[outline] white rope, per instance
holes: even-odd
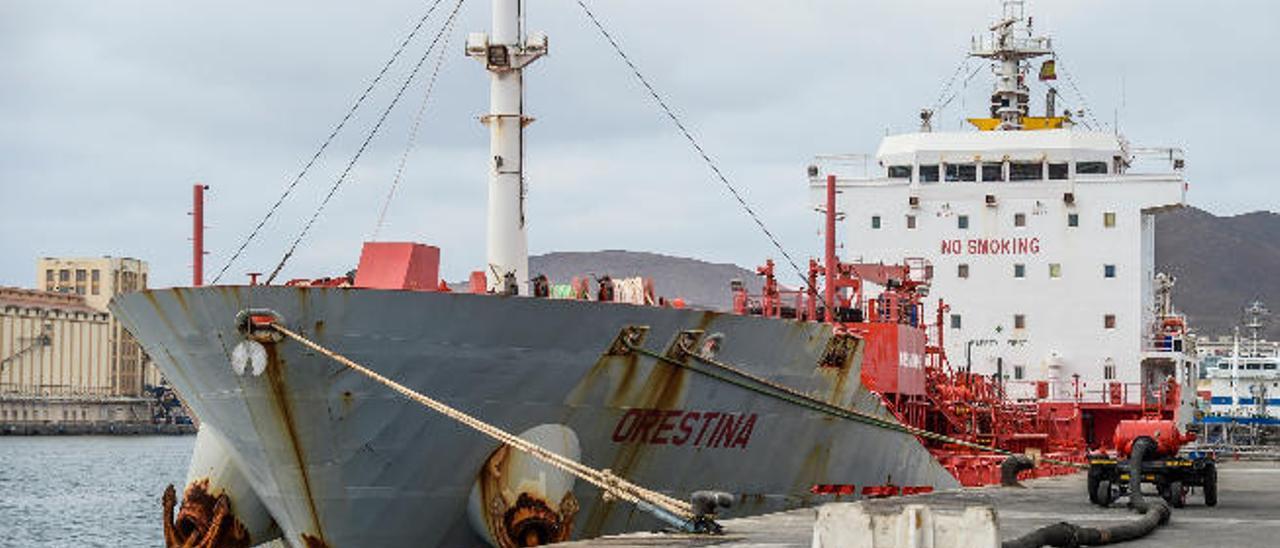
[[[517,450],[531,455],[602,489],[609,495],[633,504],[647,503],[686,520],[692,520],[694,515],[691,507],[688,503],[630,482],[613,474],[608,470],[596,470],[530,442],[399,384],[278,324],[271,324],[277,331],[361,374],[409,398],[414,401]]]

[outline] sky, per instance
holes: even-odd
[[[207,183],[207,279],[218,273],[430,5],[431,0],[221,2],[6,0],[0,6],[0,285],[34,287],[36,258],[47,256],[133,256],[150,262],[152,287],[190,284],[191,184]],[[591,7],[791,254],[801,261],[820,252],[819,219],[808,205],[805,168],[817,153],[872,153],[885,133],[915,130],[918,111],[955,95],[936,117],[935,130],[958,130],[964,117],[982,115],[993,79],[977,59],[964,62],[968,45],[1000,13],[997,0],[861,1],[587,0]],[[526,29],[550,35],[550,54],[526,69],[526,162],[529,252],[611,249],[648,251],[751,266],[780,255],[719,183],[572,0],[527,0]],[[1183,147],[1190,204],[1220,215],[1280,209],[1271,159],[1280,109],[1273,98],[1280,3],[1266,1],[1030,0],[1037,31],[1053,37],[1062,77],[1060,105],[1089,109],[1103,130],[1118,129],[1137,146]],[[476,119],[488,109],[488,77],[480,64],[462,55],[465,34],[489,27],[489,1],[466,0],[450,33],[437,83],[426,96],[431,56],[283,271],[282,278],[338,275],[355,267],[361,242],[370,239],[403,155],[406,167],[378,238],[422,242],[442,247],[442,274],[454,281],[483,266],[488,134]],[[247,272],[271,270],[321,202],[444,21],[452,0],[446,0],[314,167],[221,280],[242,283]],[[411,147],[410,128],[425,97],[426,109]],[[1039,109],[1043,88],[1033,87],[1033,110]],[[941,93],[961,66],[958,82]]]

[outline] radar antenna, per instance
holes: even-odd
[[[1025,82],[1027,72],[1024,61],[1040,56],[1053,54],[1051,40],[1047,37],[1032,35],[1032,18],[1025,16],[1025,0],[1004,0],[1002,18],[990,27],[991,36],[987,37],[974,37],[970,56],[991,60],[997,76],[995,87],[991,100],[991,116],[999,120],[998,130],[1019,130],[1023,128],[1023,118],[1029,115],[1029,89]]]

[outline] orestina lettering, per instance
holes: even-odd
[[[747,448],[757,420],[756,413],[732,413],[708,411],[665,410],[651,409],[630,409],[620,418],[615,427],[612,438],[615,443],[634,443],[715,448]]]
[[[941,254],[946,255],[1027,255],[1039,254],[1041,249],[1040,241],[1038,237],[1022,238],[1008,238],[950,239],[941,241]]]

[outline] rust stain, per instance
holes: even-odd
[[[655,359],[642,387],[636,396],[626,398],[612,407],[623,407],[653,409],[675,409],[680,404],[686,388],[688,374],[684,368],[664,362]],[[609,468],[615,474],[624,478],[631,478],[636,465],[652,446],[641,443],[620,445]],[[612,501],[595,505],[585,521],[583,532],[584,536],[598,536],[615,505]],[[709,313],[703,315],[704,322],[699,322],[700,327],[708,320]]]
[[[324,543],[324,534],[321,526],[310,483],[309,475],[294,422],[291,407],[285,391],[285,383],[283,378],[284,360],[279,357],[277,346],[273,344],[264,344],[268,357],[268,365],[266,369],[266,375],[290,443],[298,467],[311,517],[314,530],[318,533],[318,540]]]
[[[209,491],[209,478],[202,478],[189,484],[184,491],[182,504],[175,518],[174,509],[177,503],[173,484],[167,486],[162,499],[164,524],[163,529],[166,548],[246,548],[252,545],[247,530],[233,512],[230,500],[224,492],[215,496]]]
[[[303,545],[307,548],[329,548],[329,545],[322,539],[303,532],[300,537],[303,542]]]
[[[574,521],[580,507],[571,490],[565,493],[558,503],[552,503],[545,492],[532,493],[525,491],[515,493],[503,488],[511,483],[504,481],[508,476],[513,458],[511,447],[505,445],[496,449],[485,462],[478,476],[484,523],[493,541],[501,548],[514,548],[564,542],[570,540],[573,530]]]

